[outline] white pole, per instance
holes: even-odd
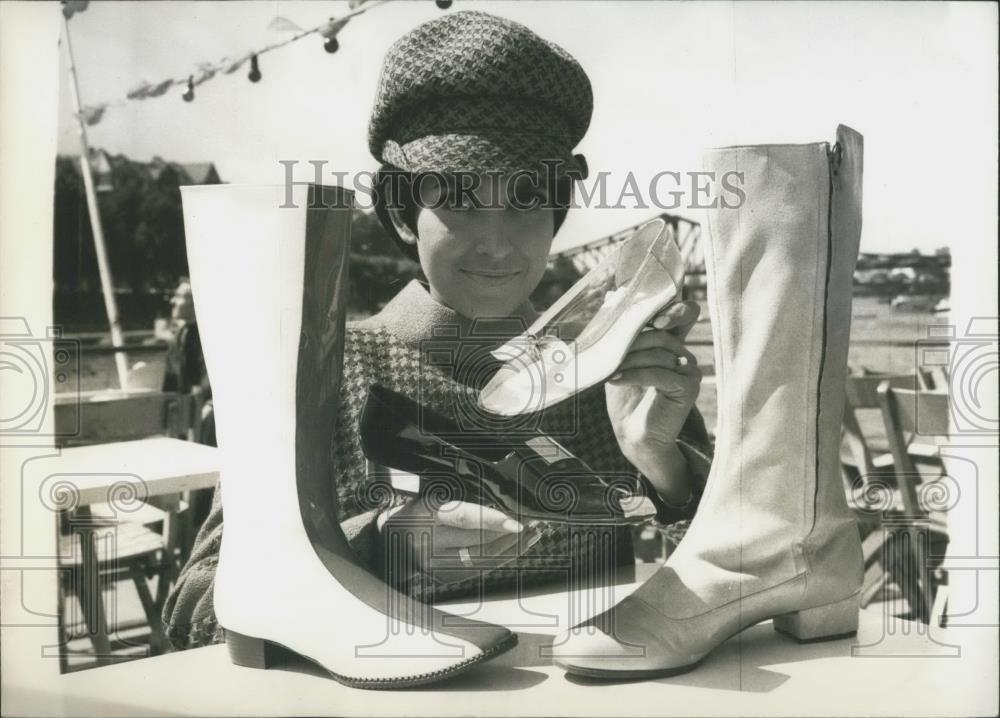
[[[63,15],[63,26],[66,43],[71,81],[70,86],[75,114],[78,120],[81,149],[81,167],[84,180],[89,215],[91,223],[106,312],[109,320],[112,343],[116,349],[125,346],[115,298],[113,282],[104,239],[103,231],[89,158],[90,150],[87,138],[85,121],[82,116],[78,84],[69,30],[68,19]],[[127,389],[127,358],[124,351],[115,351],[115,360],[120,387],[123,391]]]

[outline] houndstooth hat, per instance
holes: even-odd
[[[572,155],[572,149],[584,136],[591,120],[593,97],[590,82],[582,67],[569,53],[518,23],[478,11],[460,11],[424,23],[397,40],[386,53],[369,127],[369,149],[378,160],[410,172],[463,172],[512,171],[538,168],[542,160],[559,161],[561,169],[587,176],[583,155]]]

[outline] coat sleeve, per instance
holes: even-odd
[[[699,488],[699,493],[704,488],[712,462],[714,451],[713,444],[709,436],[703,417],[695,405],[691,411],[677,439],[677,445],[687,460],[694,485]]]
[[[687,506],[674,508],[659,502],[652,487],[623,455],[618,444],[608,415],[603,384],[579,393],[576,403],[564,402],[564,406],[557,405],[548,417],[552,422],[547,429],[556,433],[567,448],[589,464],[593,469],[610,477],[633,476],[644,484],[644,490],[654,492],[653,499],[658,505],[659,522],[667,524],[691,518],[695,512],[711,466],[713,448],[703,418],[696,406],[692,408],[677,439],[677,445],[687,461],[690,483],[694,490],[693,500]],[[582,421],[581,417],[588,417],[588,421]]]
[[[542,427],[597,471],[613,474],[635,472],[634,468],[621,453],[608,415],[603,384],[579,393],[576,403],[566,402],[553,408]],[[691,410],[679,434],[677,441],[678,446],[687,459],[693,485],[703,486],[707,477],[713,454],[713,447],[701,413],[695,405]]]
[[[221,493],[217,487],[214,495],[211,511],[198,533],[190,556],[168,596],[162,614],[162,621],[166,637],[174,648],[180,650],[221,642],[223,635],[214,615],[213,596],[215,573],[218,561],[223,529]]]

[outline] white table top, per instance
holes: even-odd
[[[33,695],[33,704],[66,715],[100,714],[105,715],[611,715],[979,715],[996,705],[997,628],[931,629],[863,610],[858,638],[802,646],[774,632],[768,624],[756,625],[723,645],[700,667],[685,675],[636,683],[607,684],[569,677],[545,658],[542,650],[567,620],[567,594],[549,594],[521,600],[489,601],[475,618],[507,624],[521,635],[517,648],[450,681],[407,691],[370,691],[346,688],[305,663],[288,663],[264,671],[232,666],[224,646],[214,646],[61,676],[48,695]],[[467,604],[452,604],[443,608],[461,614],[475,607]],[[618,588],[616,601],[639,584]],[[640,579],[656,567],[641,565]]]
[[[142,485],[146,496],[154,496],[215,486],[219,475],[219,462],[217,449],[197,443],[164,437],[62,449],[61,455],[45,459],[47,475],[63,474],[72,481],[80,496],[79,505],[85,505],[108,501],[110,488],[124,484]]]

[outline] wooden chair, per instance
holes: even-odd
[[[845,482],[849,488],[859,477],[878,476],[892,480],[895,474],[893,470],[893,459],[885,432],[878,395],[878,387],[884,381],[888,381],[891,387],[908,389],[925,388],[933,379],[924,372],[914,374],[895,374],[867,373],[848,376],[845,388],[846,402],[844,413],[841,456]],[[941,469],[936,446],[922,441],[911,442],[907,450],[918,471],[924,470],[929,476],[934,476]]]
[[[889,444],[878,389],[884,384],[893,389],[911,390],[943,381],[942,377],[921,374],[885,374],[867,373],[851,375],[847,379],[841,458],[845,487],[857,517],[862,537],[865,572],[861,605],[866,606],[880,596],[885,598],[893,585],[899,586],[904,596],[915,593],[902,588],[913,584],[911,576],[916,565],[902,541],[896,542],[896,527],[907,524],[904,497],[912,497],[916,490],[914,484],[925,478],[932,480],[941,474],[942,468],[936,445],[923,441],[911,441],[906,449],[907,468],[899,471]],[[887,501],[884,511],[871,511],[855,497],[868,497],[880,502]],[[947,541],[947,533],[933,526],[931,536],[934,545]],[[915,598],[909,605],[919,605]]]
[[[946,523],[943,516],[921,501],[920,488],[927,478],[926,472],[921,472],[909,449],[915,441],[935,446],[947,437],[949,430],[949,393],[941,390],[929,391],[918,388],[893,387],[889,382],[882,382],[877,392],[903,508],[903,517],[912,521],[912,525],[898,537],[908,543],[900,558],[908,564],[903,589],[914,616],[925,622],[930,621],[936,587],[942,579],[935,576],[933,569],[943,559],[948,540]],[[944,474],[940,468],[936,478]]]
[[[886,446],[878,446],[872,422],[866,420],[873,414],[880,411],[877,392],[878,386],[885,380],[893,386],[912,388],[916,385],[914,375],[861,374],[848,376],[845,388],[846,403],[844,413],[841,457],[845,480],[849,488],[857,479],[876,475],[891,467],[891,454]],[[882,418],[879,416],[879,430]]]
[[[136,627],[120,624],[109,627],[103,587],[130,580],[137,592],[149,630],[149,650],[155,655],[166,648],[160,616],[169,589],[186,559],[184,549],[191,539],[186,497],[175,495],[149,497],[142,506],[123,515],[111,502],[82,506],[60,517],[60,559],[67,570],[60,587],[61,668],[66,672],[69,616],[64,616],[67,598],[74,595],[79,601],[87,631],[99,666],[111,661],[113,651],[138,645],[121,639],[113,641],[110,633]],[[55,421],[59,447],[77,447],[162,436],[185,438],[197,429],[201,409],[197,396],[146,391],[137,393],[93,392],[56,398]],[[154,596],[148,581],[158,579]]]
[[[59,447],[68,447],[125,441],[163,435],[189,439],[189,433],[197,430],[200,419],[200,407],[197,394],[181,394],[169,392],[142,391],[136,392],[105,391],[60,395],[56,399],[55,421]]]

